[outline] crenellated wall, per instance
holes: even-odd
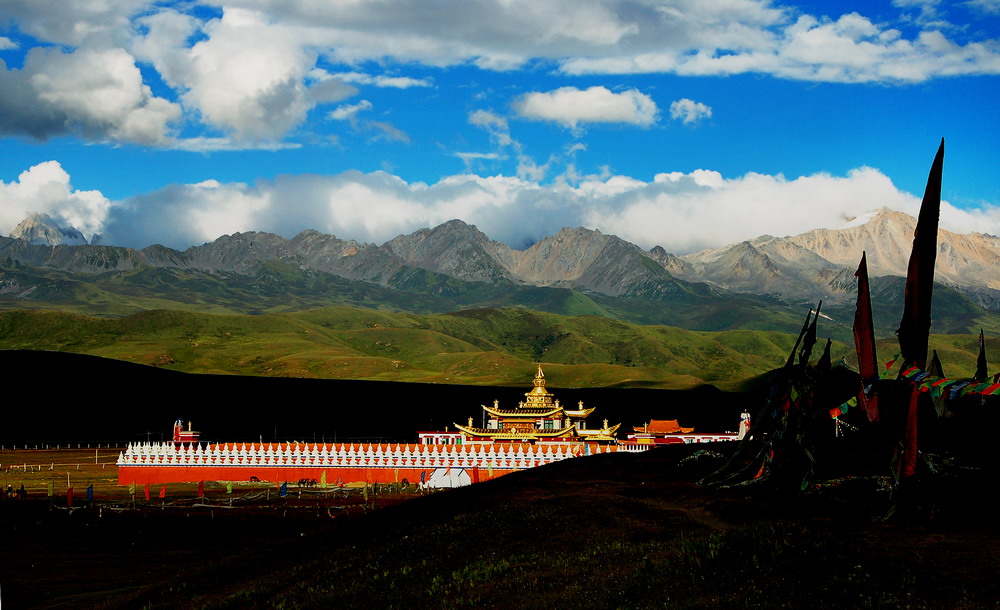
[[[442,473],[464,472],[469,482],[475,482],[581,455],[614,452],[624,448],[609,446],[570,444],[546,445],[511,444],[472,445],[264,443],[183,444],[167,443],[136,443],[128,446],[118,459],[119,485],[152,483],[193,482],[205,480],[247,481],[254,477],[262,481],[295,481],[301,479],[321,479],[325,475],[328,484],[357,482],[376,483],[398,482],[405,478],[410,482],[442,480]]]

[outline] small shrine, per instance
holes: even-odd
[[[176,444],[189,443],[197,443],[199,440],[200,432],[192,430],[192,424],[189,420],[188,423],[187,430],[184,429],[184,422],[180,419],[175,421],[173,429],[173,442]]]
[[[487,418],[485,428],[475,428],[471,416],[465,426],[455,424],[465,443],[481,442],[486,443],[521,442],[525,443],[554,442],[581,442],[614,443],[620,423],[610,427],[606,418],[601,428],[591,429],[584,428],[584,421],[595,409],[583,407],[583,401],[579,402],[576,409],[566,408],[546,388],[546,381],[540,364],[533,382],[533,388],[525,394],[526,400],[520,402],[516,408],[506,409],[500,407],[496,399],[492,406],[481,405]]]

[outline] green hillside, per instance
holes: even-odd
[[[522,385],[537,361],[543,363],[555,386],[567,387],[628,386],[687,388],[709,383],[728,390],[784,363],[795,336],[771,331],[691,331],[660,325],[639,325],[599,316],[569,316],[517,309],[471,309],[448,314],[406,314],[355,308],[325,308],[311,311],[255,315],[226,315],[161,310],[147,311],[120,318],[101,318],[61,312],[23,311],[0,312],[0,349],[28,349],[83,353],[194,373],[409,381],[495,385]],[[957,376],[970,373],[975,368],[976,337],[971,335],[933,336],[932,347],[939,350],[947,372]],[[833,361],[855,362],[849,345],[834,341],[832,351]],[[892,357],[895,341],[886,338],[878,346],[885,362]],[[1000,347],[991,341],[989,351]],[[820,344],[812,356],[819,357]]]
[[[751,331],[694,332],[663,326],[643,326],[595,316],[567,316],[517,309],[480,309],[440,315],[403,314],[354,308],[329,308],[302,312],[256,315],[224,315],[160,310],[143,312],[120,318],[100,318],[60,312],[28,311],[0,311],[0,348],[84,353],[189,372],[253,375],[515,385],[523,383],[537,361],[546,364],[548,374],[562,387],[623,385],[680,388],[710,383],[726,388],[781,364],[794,338],[780,333]],[[846,353],[847,346],[836,344],[835,359]]]

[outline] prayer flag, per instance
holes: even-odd
[[[203,498],[205,494],[204,489],[204,480],[200,480],[198,484],[197,493],[198,498]]]
[[[282,497],[286,497],[287,495],[287,482],[283,482],[279,489],[279,496]]]
[[[226,488],[227,490],[227,494],[232,494],[233,490],[233,485],[231,481],[230,480],[227,484]]]
[[[804,367],[808,362],[811,355],[812,349],[816,342],[817,325],[818,319],[822,304],[821,300],[815,310],[815,314],[803,338],[801,350],[799,354],[799,366]]]
[[[932,350],[932,355],[931,362],[928,368],[928,372],[933,376],[940,377],[945,377],[942,364],[936,350]]]
[[[987,365],[987,361],[985,351],[985,343],[983,330],[981,329],[979,340],[979,352],[977,360],[977,367],[975,375],[973,379],[975,381],[985,381],[988,376]]]
[[[144,486],[144,495],[146,500],[149,501],[150,499],[150,484],[148,481]]]
[[[864,251],[859,266],[855,275],[858,279],[858,292],[853,330],[861,380],[861,390],[858,396],[862,403],[869,421],[876,422],[880,419],[876,394],[876,383],[879,379],[873,322],[866,254]]]
[[[794,365],[795,357],[798,352],[799,346],[803,338],[807,332],[810,325],[812,310],[810,309],[807,313],[805,320],[791,351],[785,365],[785,369],[789,369]]]
[[[167,486],[165,485],[166,484],[162,485],[158,495],[159,498],[165,498]]]
[[[87,500],[91,501],[94,499],[94,495],[93,484],[90,484],[86,489],[86,494]]]
[[[49,498],[53,497],[54,493],[54,486],[53,482],[49,481],[47,488],[47,494]]]
[[[930,170],[914,233],[904,293],[904,311],[897,334],[904,365],[926,366],[929,334],[931,323],[931,306],[933,287],[934,269],[936,260],[944,150],[943,137]],[[915,408],[910,409],[915,418]],[[916,450],[915,444],[911,449]]]
[[[321,471],[320,486],[322,488],[326,488],[327,486],[327,474],[325,470]]]
[[[136,487],[134,480],[129,486],[129,492],[130,496],[134,496],[135,495]]]
[[[74,495],[74,491],[73,487],[68,487],[67,490],[67,506],[72,508],[73,504]]]

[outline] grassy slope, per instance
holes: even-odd
[[[58,312],[24,311],[0,312],[0,348],[62,351],[89,354],[190,372],[274,376],[518,385],[534,362],[543,362],[564,387],[623,386],[686,388],[708,382],[726,389],[782,364],[795,337],[777,332],[745,331],[698,332],[657,325],[638,325],[596,316],[571,317],[517,309],[479,309],[440,315],[420,315],[351,308],[326,308],[312,311],[261,315],[222,315],[173,311],[148,311],[121,318],[98,318]],[[939,350],[949,373],[958,377],[974,370],[977,338],[969,335],[934,337],[931,345]],[[835,342],[832,351],[834,363],[842,357],[853,363],[849,346]],[[879,345],[883,361],[890,359],[894,345],[890,339]]]
[[[985,507],[988,488],[980,485],[959,496],[941,491],[931,528],[928,518],[914,523],[872,524],[870,506],[882,498],[871,482],[829,487],[793,497],[756,487],[727,490],[697,488],[690,483],[719,465],[725,456],[685,445],[635,455],[615,454],[575,459],[529,470],[478,485],[439,493],[352,519],[303,520],[298,534],[255,524],[246,530],[258,532],[260,548],[194,558],[180,575],[168,572],[144,590],[120,592],[111,607],[192,607],[567,608],[889,608],[994,608],[998,589],[993,562],[999,532]],[[209,520],[179,517],[188,533],[220,547],[227,531],[210,529]],[[143,524],[143,531],[154,529],[152,518]],[[139,545],[137,562],[148,561]]]
[[[779,333],[742,331],[696,332],[661,326],[642,326],[594,316],[573,317],[522,310],[501,309],[472,310],[446,315],[418,315],[349,308],[328,308],[306,312],[245,316],[166,311],[149,311],[121,318],[98,318],[58,312],[16,311],[0,312],[0,348],[64,351],[96,355],[190,372],[330,378],[346,378],[488,384],[518,384],[537,361],[557,371],[563,386],[644,385],[658,387],[690,387],[706,382],[724,386],[768,370],[783,361],[793,338]],[[838,344],[838,353],[847,349]]]

